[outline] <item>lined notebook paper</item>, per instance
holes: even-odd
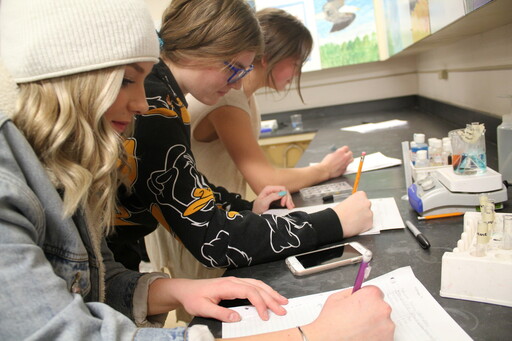
[[[419,280],[415,277],[411,267],[403,267],[368,281],[364,285],[372,284],[377,286],[385,293],[385,300],[392,308],[391,317],[396,326],[394,340],[401,341],[413,340],[417,341],[426,340],[456,340],[461,341],[472,340],[467,334],[439,304],[432,296]],[[288,313],[284,316],[279,316],[270,312],[270,317],[268,321],[261,320],[253,306],[243,306],[232,308],[240,313],[242,319],[239,323],[222,323],[222,334],[223,338],[234,337],[239,337],[258,334],[292,328],[312,322],[319,314],[328,296],[335,291],[330,291],[291,299],[285,307]]]

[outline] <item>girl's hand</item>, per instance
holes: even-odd
[[[310,324],[302,327],[303,332],[313,340],[333,341],[338,340],[393,340],[395,325],[391,319],[391,308],[384,300],[382,291],[377,287],[369,285],[362,288],[352,295],[352,288],[332,294],[327,300],[318,318]]]
[[[220,278],[200,280],[175,279],[181,283],[174,283],[173,294],[190,315],[214,318],[224,322],[235,322],[241,319],[240,315],[236,311],[217,305],[222,299],[248,299],[256,309],[260,317],[264,320],[269,320],[268,309],[278,315],[286,315],[286,310],[281,306],[288,303],[288,300],[270,287],[261,281],[253,279],[230,277],[224,277]]]
[[[252,211],[257,214],[262,214],[270,208],[271,203],[275,201],[280,200],[280,205],[289,209],[293,209],[295,206],[292,199],[290,194],[284,186],[265,186],[253,203],[253,207]]]
[[[348,165],[354,160],[352,150],[351,152],[348,146],[344,146],[325,156],[319,164],[322,167],[327,171],[329,175],[329,179],[341,176],[345,172]]]
[[[360,234],[372,228],[373,224],[373,213],[371,210],[371,202],[367,197],[366,193],[362,191],[358,191],[351,195],[340,203],[336,205],[333,209],[337,214],[342,226],[344,239],[346,238]]]

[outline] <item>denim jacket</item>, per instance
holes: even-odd
[[[49,178],[30,145],[11,121],[0,112],[0,340],[37,339],[65,340],[122,339],[157,339],[162,336],[179,341],[183,336],[184,329],[138,328],[134,322],[141,326],[161,325],[166,315],[155,316],[153,321],[146,317],[147,290],[150,283],[165,274],[143,274],[127,270],[120,264],[115,262],[103,238],[95,237],[87,227],[84,216],[79,212],[71,218],[62,218],[63,206],[61,198]]]

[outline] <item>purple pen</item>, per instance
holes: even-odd
[[[352,294],[353,293],[354,293],[361,288],[363,282],[369,275],[371,269],[372,268],[368,265],[372,258],[372,252],[369,250],[367,250],[363,253],[362,258],[363,258],[359,268],[353,288]]]

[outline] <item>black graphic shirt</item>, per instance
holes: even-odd
[[[130,156],[128,169],[124,170],[133,186],[130,192],[123,188],[119,192],[120,209],[116,221],[117,240],[135,240],[153,231],[159,222],[186,246],[197,259],[208,267],[241,267],[278,259],[342,239],[343,233],[336,213],[330,209],[312,214],[297,212],[281,217],[266,214],[258,215],[251,211],[252,203],[242,199],[238,194],[231,193],[222,187],[213,186],[197,169],[190,145],[190,120],[184,97],[168,67],[162,61],[153,68],[145,83],[149,112],[136,118],[134,137],[126,141],[125,146]],[[116,253],[116,259],[122,259],[123,255]]]

